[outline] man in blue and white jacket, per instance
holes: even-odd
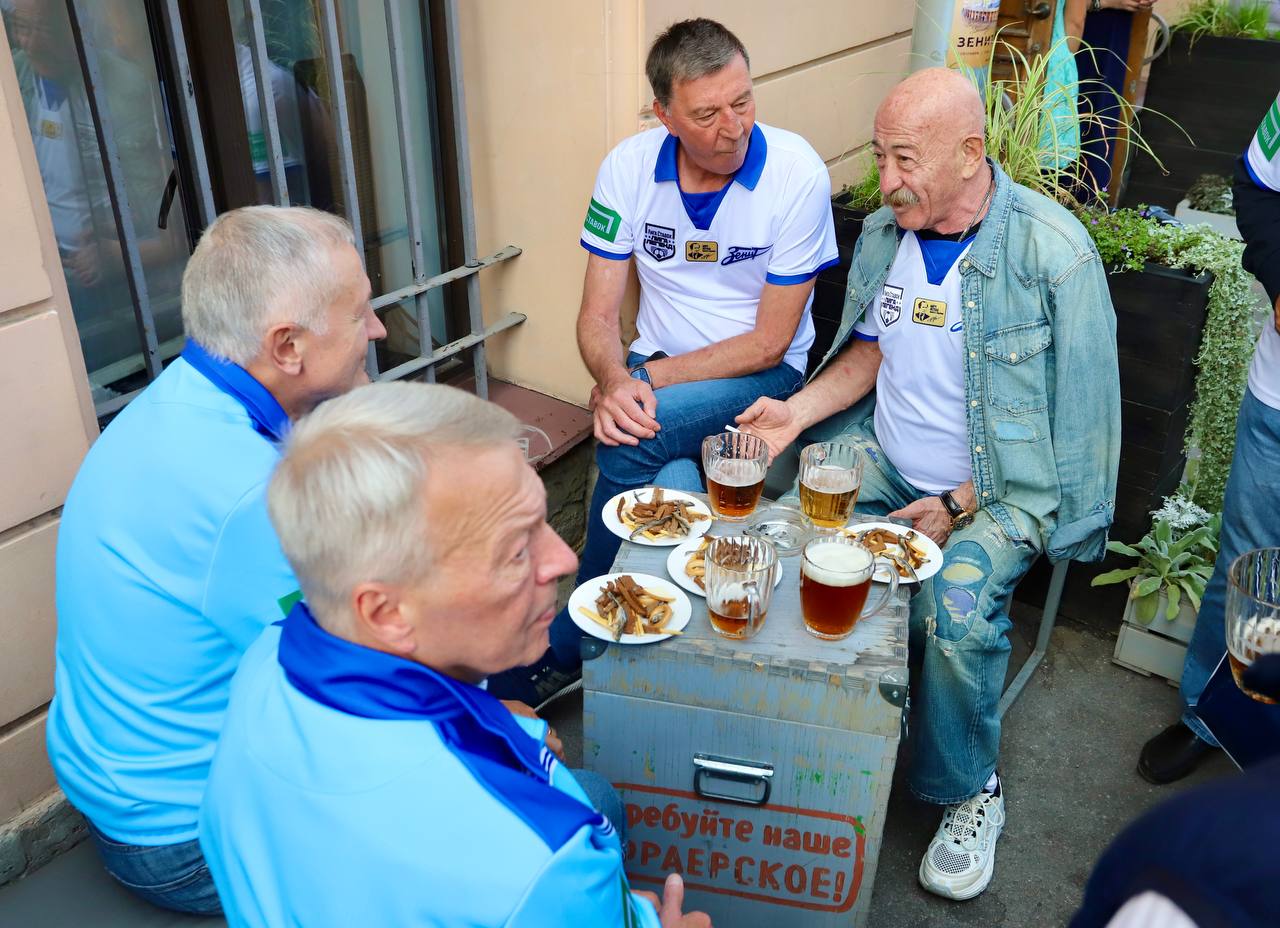
[[[206,229],[183,275],[182,312],[188,343],[180,356],[109,425],[87,455],[65,504],[58,540],[55,694],[47,722],[47,750],[58,781],[71,803],[83,813],[108,871],[138,896],[163,907],[199,915],[219,912],[217,896],[196,842],[197,813],[233,674],[241,655],[298,588],[266,516],[264,489],[290,421],[326,399],[367,381],[364,365],[368,342],[386,333],[370,306],[370,285],[345,221],[313,209],[260,206],[225,212]]]
[[[515,443],[519,424],[509,413],[460,390],[436,385],[399,383],[368,386],[330,402],[297,424],[268,490],[269,515],[306,598],[247,652],[235,678],[200,817],[200,840],[232,926],[396,926],[710,925],[705,915],[680,915],[681,886],[671,886],[662,914],[628,889],[618,835],[542,742],[544,723],[514,716],[482,687],[488,676],[541,655],[555,611],[556,580],[576,568],[576,557],[546,522],[546,491]]]

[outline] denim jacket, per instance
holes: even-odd
[[[991,207],[961,267],[965,354],[966,416],[974,485],[980,505],[988,510],[1012,540],[1030,543],[1053,559],[1098,560],[1103,556],[1107,531],[1113,519],[1120,443],[1120,396],[1114,313],[1103,265],[1086,231],[1067,209],[1013,181],[992,161],[996,185]],[[845,346],[857,321],[879,297],[896,253],[899,237],[892,210],[885,206],[868,217],[853,254],[842,319],[832,346],[816,370],[821,370]]]

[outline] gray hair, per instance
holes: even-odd
[[[268,510],[283,550],[318,621],[331,631],[342,629],[350,619],[349,596],[362,582],[412,583],[423,579],[432,562],[432,532],[421,498],[433,457],[443,448],[496,446],[516,440],[522,426],[510,412],[461,390],[436,384],[400,382],[367,385],[325,402],[295,424],[268,488]]]
[[[746,49],[739,39],[722,24],[706,18],[696,18],[675,23],[657,37],[650,49],[646,61],[646,74],[658,102],[664,107],[668,107],[675,84],[700,78],[719,71],[740,54],[749,68],[750,62]]]
[[[323,335],[327,326],[327,311],[344,284],[332,258],[332,249],[355,245],[351,226],[342,218],[308,207],[251,206],[229,211],[217,217],[205,231],[187,265],[182,282],[182,316],[186,334],[217,356],[246,367],[261,351],[263,337],[272,326],[286,321]]]

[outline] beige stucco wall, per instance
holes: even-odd
[[[462,4],[461,26],[479,249],[482,254],[512,242],[524,248],[524,255],[480,276],[485,315],[491,320],[512,309],[528,314],[528,322],[493,342],[489,358],[496,375],[573,402],[584,403],[591,383],[576,350],[574,327],[586,257],[577,240],[600,160],[621,139],[652,124],[651,93],[643,74],[643,57],[654,36],[673,21],[702,14],[722,21],[740,37],[751,53],[759,120],[801,133],[828,163],[835,187],[854,179],[861,169],[874,109],[888,88],[906,73],[914,4],[900,0],[813,0],[799,9],[768,0],[598,0],[544,0],[536,4],[507,0]]]
[[[82,456],[98,432],[82,357],[7,41],[0,23],[0,243],[0,395],[0,603],[0,826],[55,787],[43,746],[45,711],[53,692],[54,556],[59,510]]]

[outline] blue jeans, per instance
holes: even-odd
[[[197,839],[171,845],[144,846],[122,843],[110,838],[89,823],[89,831],[107,871],[135,896],[159,907],[183,913],[199,915],[218,915],[223,912],[214,884]]]
[[[1231,564],[1239,555],[1256,548],[1280,545],[1280,411],[1263,403],[1246,390],[1237,421],[1235,451],[1225,492],[1219,549],[1214,571],[1203,596],[1194,631],[1188,646],[1180,688],[1184,706],[1182,721],[1201,738],[1212,744],[1217,744],[1194,710],[1209,678],[1225,653],[1224,611],[1227,574]]]
[[[1011,647],[1007,634],[1012,624],[1005,609],[1009,594],[1040,554],[1031,544],[1012,541],[985,510],[980,510],[970,524],[953,532],[944,546],[941,571],[924,581],[910,603],[911,719],[912,749],[907,785],[918,798],[936,804],[953,804],[976,796],[997,766],[1001,722],[997,712]],[[875,438],[871,417],[850,425],[841,437],[860,447],[864,461],[864,475],[855,510],[866,515],[885,515],[929,494],[909,484],[888,459]],[[834,437],[827,428],[822,437]]]
[[[624,805],[618,793],[606,778],[595,772],[577,768],[568,768],[581,787],[594,808],[608,818],[618,833],[621,844],[625,850],[627,839],[627,824]]]
[[[620,492],[651,485],[697,493],[704,489],[700,468],[702,440],[707,436],[719,433],[745,409],[763,395],[785,400],[803,385],[803,374],[784,363],[764,371],[740,377],[677,384],[656,389],[657,409],[655,417],[662,427],[653,439],[642,439],[637,446],[597,446],[598,478],[589,507],[587,537],[578,575],[578,584],[609,572],[622,541],[604,525],[602,514],[605,503]],[[551,645],[559,662],[575,666],[580,661],[579,644],[582,635],[564,610],[557,617],[551,629]],[[644,356],[633,353],[626,359],[629,367],[645,361]]]

